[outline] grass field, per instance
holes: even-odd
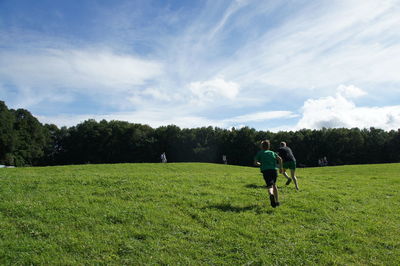
[[[265,264],[288,265],[400,265],[400,164],[365,165],[298,169],[298,178],[301,191],[295,191],[293,183],[286,188],[284,178],[280,177],[278,181],[282,205],[274,210],[269,205],[263,180],[257,168],[196,163],[162,164],[135,164],[89,165],[31,168],[0,169],[0,264],[196,264],[255,265]]]

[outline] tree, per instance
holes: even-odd
[[[14,121],[15,121],[13,113],[9,110],[3,101],[0,101],[0,119],[1,123],[0,124],[0,164],[13,165],[14,163],[13,151],[15,150],[16,140],[14,132]]]
[[[46,146],[46,140],[43,127],[41,123],[28,111],[23,109],[15,110],[17,111],[12,110],[15,118],[14,123],[14,131],[16,135],[16,139],[15,150],[13,153],[14,157],[14,162],[16,166],[33,165],[37,165],[40,160],[44,154],[44,150]]]
[[[327,157],[331,165],[369,163],[400,162],[400,131],[393,131],[387,132],[381,129],[371,128],[367,129],[325,128],[318,130],[303,129],[293,132],[282,131],[275,133],[268,131],[257,131],[253,128],[245,127],[238,129],[225,129],[209,127],[182,129],[174,125],[164,126],[154,129],[150,126],[120,121],[97,121],[90,119],[70,128],[64,127],[59,128],[55,125],[42,125],[29,111],[22,109],[15,110],[7,108],[4,102],[0,101],[0,164],[29,165],[44,165],[96,163],[143,162],[159,162],[161,153],[166,152],[169,162],[203,162],[222,163],[222,155],[226,155],[229,164],[249,166],[253,164],[253,156],[259,149],[260,140],[270,139],[272,150],[277,150],[281,141],[285,141],[292,148],[299,164],[316,167],[318,158]]]

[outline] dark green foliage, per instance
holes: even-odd
[[[19,166],[30,165],[37,165],[42,157],[44,156],[44,150],[48,142],[46,130],[43,126],[29,111],[22,109],[12,110],[14,109],[8,110],[8,109],[4,102],[0,102],[0,117],[1,121],[0,128],[0,163]]]
[[[37,119],[31,115],[31,113],[26,110],[22,109],[17,109],[19,110],[13,111],[15,119],[14,126],[14,131],[17,139],[14,152],[15,156],[15,165],[19,166],[26,165],[37,165],[39,158],[44,157],[44,150],[46,143],[45,129]]]
[[[7,107],[3,101],[0,101],[0,158],[0,164],[14,164],[12,153],[15,147],[15,143],[16,141],[13,128],[15,119],[11,111],[9,111]]]
[[[206,127],[191,129],[182,129],[173,125],[165,126],[154,129],[149,126],[118,121],[100,121],[88,120],[74,127],[57,129],[53,126],[46,125],[50,143],[46,152],[47,158],[42,164],[71,164],[94,163],[141,162],[159,162],[161,153],[166,152],[168,162],[201,162],[222,163],[222,155],[226,154],[229,164],[248,166],[252,164],[254,155],[259,148],[259,141],[265,139],[270,139],[273,151],[277,149],[281,141],[286,141],[293,151],[300,165],[311,166],[316,166],[318,158],[327,157],[330,165],[400,162],[400,133],[396,131],[388,132],[374,128],[361,130],[357,128],[349,129],[342,128],[314,130],[304,129],[294,132],[280,132],[276,133],[259,131],[246,127],[239,129],[225,129]]]
[[[149,126],[119,121],[114,121],[108,122],[103,120],[98,123],[94,120],[88,120],[68,129],[62,128],[62,132],[57,134],[58,144],[59,150],[57,156],[56,162],[63,164],[101,163],[130,162],[135,162],[154,161],[157,155],[154,149],[154,130]]]
[[[103,121],[88,120],[69,128],[64,127],[60,128],[54,125],[43,125],[27,111],[22,109],[14,110],[8,110],[6,105],[0,101],[0,164],[5,164],[21,166],[26,165],[54,165],[96,163],[147,162],[159,162],[161,153],[166,152],[168,162],[201,162],[222,163],[222,156],[226,154],[229,164],[247,166],[252,165],[254,154],[258,151],[260,140],[267,139],[271,140],[271,149],[276,151],[281,141],[285,141],[291,147],[300,166],[316,166],[318,159],[327,156],[330,165],[378,163],[400,162],[400,131],[386,131],[374,128],[360,130],[356,128],[349,129],[341,128],[315,130],[303,129],[298,131],[280,132],[258,131],[249,127],[226,129],[207,127],[188,129],[182,129],[174,125],[164,126],[154,129],[149,126],[119,121]]]

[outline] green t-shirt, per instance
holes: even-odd
[[[276,164],[277,166],[277,157],[278,155],[274,152],[270,150],[260,150],[256,155],[254,159],[259,162],[261,163],[260,169],[261,171],[271,169],[277,169]]]

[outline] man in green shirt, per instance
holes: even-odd
[[[260,167],[260,170],[266,183],[270,199],[271,205],[274,208],[280,205],[278,198],[278,190],[276,185],[277,175],[278,177],[276,164],[279,163],[280,174],[282,172],[283,166],[281,157],[274,152],[270,150],[270,140],[265,140],[261,142],[261,148],[262,150],[257,153],[254,159],[254,164]]]

